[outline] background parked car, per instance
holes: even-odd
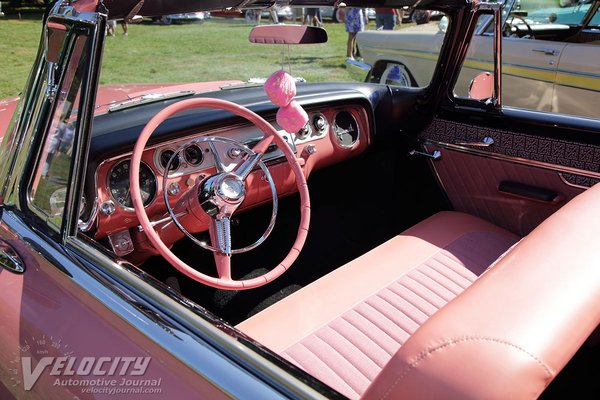
[[[503,98],[504,104],[522,108],[596,117],[600,117],[600,78],[597,61],[600,56],[600,47],[596,44],[600,38],[600,15],[595,7],[591,7],[594,2],[561,7],[551,0],[536,1],[524,0],[518,1],[508,0],[505,7],[512,11],[504,16],[503,59]],[[386,77],[381,75],[389,62],[399,66],[402,76],[401,81],[417,87],[426,85],[432,75],[444,35],[437,23],[430,22],[395,32],[360,32],[357,37],[357,45],[366,63],[374,67],[369,79],[385,81]],[[463,70],[455,87],[455,91],[465,98],[471,81],[479,72],[493,70],[492,34],[493,20],[490,15],[482,15],[479,19],[475,34],[471,42]]]
[[[168,25],[172,23],[192,23],[201,22],[211,17],[209,12],[190,12],[192,13],[187,13],[173,14],[160,17],[154,20],[161,24]]]
[[[322,18],[330,20],[335,23],[339,22],[343,22],[345,18],[345,13],[344,8],[332,7],[320,7],[320,10]],[[375,20],[375,10],[372,8],[367,8],[366,10],[367,16],[369,20]]]

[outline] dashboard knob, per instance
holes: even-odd
[[[180,185],[176,182],[171,182],[173,183],[169,184],[168,190],[167,190],[169,195],[173,196],[177,195],[180,191]]]
[[[315,118],[314,123],[315,127],[319,132],[323,132],[326,128],[327,126],[327,122],[324,116],[322,115],[320,115]]]
[[[236,147],[233,147],[228,150],[227,154],[229,158],[234,159],[238,158],[241,155],[242,151],[242,150]]]
[[[104,202],[100,205],[101,211],[104,215],[108,216],[112,215],[115,211],[115,205],[113,201],[109,200]]]
[[[310,144],[305,147],[304,152],[309,155],[312,155],[316,153],[317,152],[317,148],[314,144]]]

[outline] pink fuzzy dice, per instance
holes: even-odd
[[[289,105],[280,108],[277,113],[276,118],[278,124],[289,133],[293,133],[297,132],[307,124],[308,120],[308,116],[305,110],[295,101],[291,101]]]
[[[278,106],[283,107],[287,106],[293,99],[296,93],[295,79],[283,70],[278,70],[271,75],[266,81],[264,85],[264,89],[270,100]]]

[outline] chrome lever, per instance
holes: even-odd
[[[22,260],[18,254],[6,243],[0,239],[0,267],[5,269],[14,273],[22,273],[26,270]]]
[[[494,144],[494,140],[492,137],[486,136],[481,141],[477,142],[458,142],[454,144],[464,146],[485,147],[488,147]]]
[[[415,150],[411,150],[408,154],[412,156],[419,155],[429,158],[433,160],[437,160],[441,158],[442,154],[440,150],[435,150],[431,153],[423,152]]]
[[[545,54],[546,55],[557,56],[559,53],[559,51],[554,49],[542,48],[536,48],[531,50],[534,52],[540,52]]]

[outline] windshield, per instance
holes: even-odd
[[[249,43],[248,37],[251,30],[257,24],[271,24],[272,20],[268,13],[259,17],[240,14],[228,15],[221,13],[203,13],[203,19],[196,20],[198,12],[184,20],[181,15],[151,19],[147,17],[139,23],[123,25],[119,20],[107,35],[100,82],[103,85],[139,84],[136,88],[122,87],[113,87],[112,97],[98,97],[97,104],[107,104],[122,95],[130,98],[139,93],[159,92],[173,94],[148,84],[155,83],[218,82],[214,84],[197,85],[193,88],[196,92],[235,87],[239,85],[261,84],[276,70],[283,68],[300,82],[349,81],[364,81],[367,72],[358,73],[346,64],[348,35],[344,23],[336,23],[331,20],[333,14],[322,11],[321,16],[322,24],[328,35],[328,43],[295,45],[270,45]],[[302,24],[302,12],[294,18],[293,9],[289,9],[278,17],[279,23]],[[375,23],[364,8],[365,30],[375,29]],[[185,91],[186,87],[172,87],[173,91]],[[311,20],[311,24],[319,24]]]
[[[513,14],[523,17],[529,24],[546,24],[548,23],[570,25],[581,25],[593,2],[589,0],[575,1],[577,0],[517,0],[514,5],[513,10]],[[597,12],[595,16],[591,21],[590,26],[600,26],[600,17]]]

